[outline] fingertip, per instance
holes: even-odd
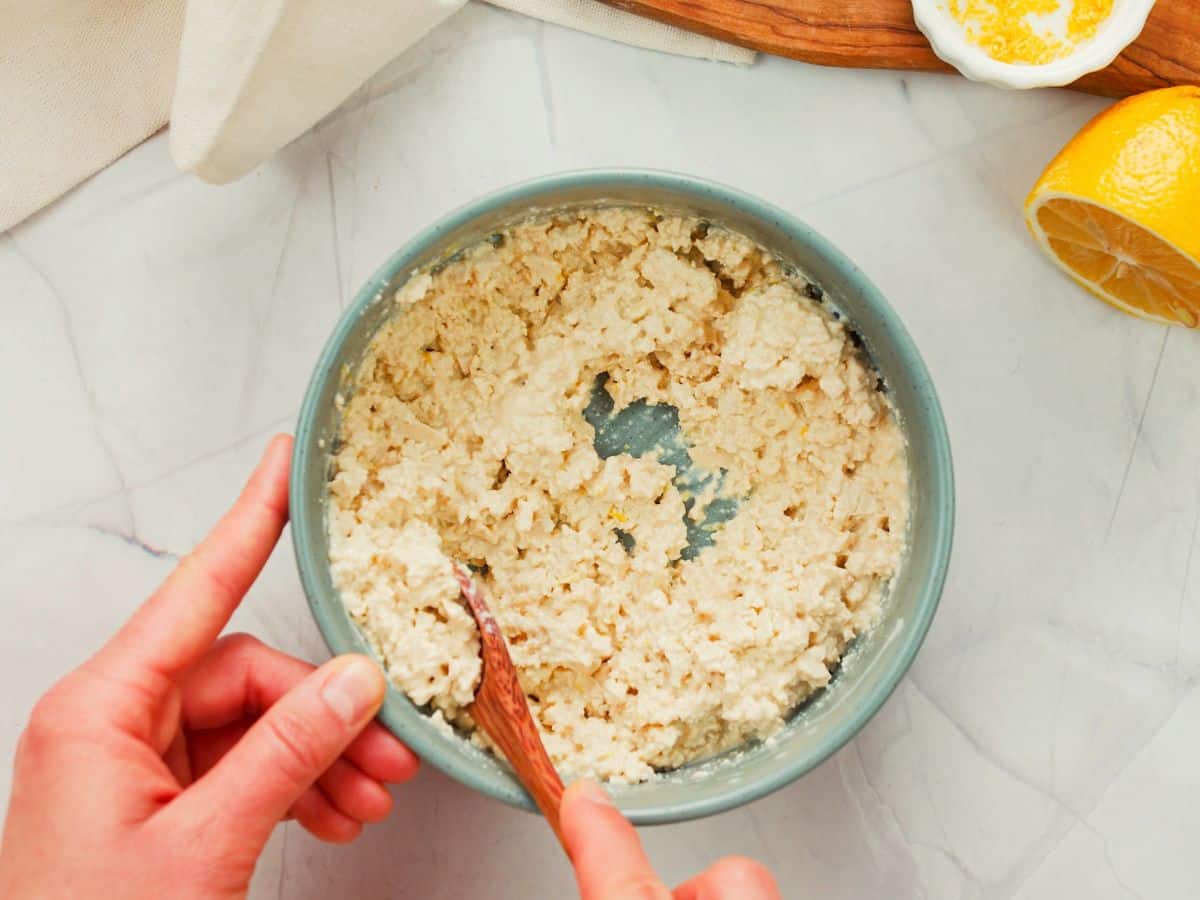
[[[386,688],[386,683],[380,668],[372,659],[360,654],[345,654],[333,658],[321,667],[318,674],[319,694],[326,704],[344,724],[358,731],[365,728],[382,704]]]
[[[269,441],[263,455],[265,457],[272,457],[279,453],[285,453],[290,456],[293,447],[294,439],[289,433],[281,432],[272,436]]]
[[[583,778],[573,782],[567,787],[560,802],[559,814],[564,836],[569,846],[574,847],[584,839],[582,832],[595,830],[595,825],[591,825],[598,810],[603,816],[603,811],[616,812],[615,806],[606,792],[595,782]]]
[[[361,834],[363,827],[362,823],[346,815],[335,806],[320,788],[314,786],[308,789],[291,808],[291,814],[297,822],[319,840],[335,844],[343,844],[351,842]]]
[[[348,665],[354,666],[356,671],[363,679],[371,684],[375,699],[374,709],[376,713],[380,709],[385,698],[387,689],[387,679],[380,664],[374,659],[364,654],[344,654],[339,658],[348,660]]]
[[[293,439],[290,434],[280,433],[273,436],[268,443],[259,464],[259,469],[271,473],[273,485],[281,482],[286,485],[290,480],[291,461],[293,449]]]
[[[419,772],[420,761],[414,752],[377,722],[370,724],[346,751],[345,756],[371,777],[383,782],[398,784],[411,780]]]
[[[677,888],[675,894],[676,900],[702,900],[709,897],[743,897],[758,900],[780,900],[781,895],[773,875],[762,863],[746,856],[728,856],[718,860],[702,873]]]
[[[386,775],[382,776],[381,780],[395,784],[401,784],[409,782],[419,773],[421,764],[419,757],[405,745],[397,740],[393,739],[392,743],[397,747],[396,762]]]
[[[604,789],[596,782],[586,779],[578,779],[570,784],[566,789],[561,802],[564,807],[569,804],[573,806],[578,803],[587,802],[607,807],[614,807],[613,801]]]
[[[589,780],[581,779],[573,782],[567,787],[560,802],[560,820],[568,841],[573,844],[577,831],[588,828],[588,824],[598,812],[607,818],[611,818],[613,813],[623,820],[606,791],[598,784]]]
[[[404,784],[416,777],[420,768],[420,760],[405,746],[394,741],[393,742],[398,749],[395,755],[377,764],[372,765],[369,774],[381,781],[390,784]]]
[[[774,879],[772,873],[761,863],[751,858],[743,856],[729,856],[718,860],[712,867],[712,871],[722,885],[732,888],[745,887],[761,888],[769,886],[774,888]]]
[[[270,473],[273,477],[269,480],[273,483],[282,475],[289,472],[293,445],[293,438],[284,432],[273,436],[268,442],[261,455],[256,469],[258,473]]]
[[[328,843],[339,845],[351,843],[359,837],[364,829],[364,823],[342,816],[334,822],[328,824],[324,833],[316,836]]]
[[[602,787],[591,781],[581,780],[572,783],[565,791],[560,807],[560,824],[582,895],[589,897],[670,897],[669,893],[656,875],[644,851],[634,826],[625,818]]]
[[[378,789],[374,807],[370,810],[365,812],[360,821],[366,823],[377,823],[382,821],[390,815],[394,806],[394,799],[386,786],[379,782],[372,782]]]
[[[365,823],[381,822],[391,811],[394,802],[391,794],[383,784],[363,772],[356,766],[344,759],[338,759],[317,782],[321,790],[337,809],[350,818]]]
[[[332,658],[323,665],[327,667],[333,666],[340,667],[354,667],[355,675],[371,682],[376,693],[381,697],[386,690],[386,678],[379,664],[373,658],[361,653],[343,653]]]

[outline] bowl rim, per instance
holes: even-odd
[[[929,504],[931,563],[920,583],[915,616],[896,638],[903,644],[889,666],[877,673],[862,702],[841,725],[830,730],[813,750],[784,762],[761,778],[727,786],[691,801],[638,807],[625,812],[636,825],[672,824],[718,813],[755,801],[783,787],[820,765],[849,742],[882,707],[909,669],[928,632],[946,581],[953,539],[955,508],[953,468],[949,439],[942,409],[925,363],[896,312],[866,275],[844,254],[804,222],[777,206],[724,184],[674,172],[640,168],[599,168],[560,172],[515,183],[468,202],[413,235],[373,273],[339,317],[316,362],[297,419],[289,493],[293,547],[302,587],[321,636],[332,654],[354,652],[358,649],[338,645],[333,610],[327,608],[310,556],[314,528],[325,528],[322,497],[311,495],[302,476],[320,450],[312,439],[324,384],[338,374],[334,366],[342,346],[362,313],[411,261],[426,253],[449,233],[496,208],[520,202],[535,210],[539,196],[563,189],[595,188],[597,202],[603,202],[602,188],[616,185],[665,189],[687,195],[712,198],[797,236],[834,267],[882,320],[928,417],[934,476]],[[380,721],[426,762],[470,788],[515,807],[536,813],[536,807],[518,783],[499,780],[482,768],[442,756],[432,729],[406,729],[388,700],[399,691],[389,684],[388,696],[379,714]]]
[[[914,22],[929,41],[935,54],[969,79],[1005,88],[1024,89],[1065,86],[1090,73],[1105,68],[1140,35],[1156,0],[1116,0],[1109,19],[1093,39],[1061,59],[1042,64],[1007,63],[994,59],[985,50],[967,41],[958,23],[952,20],[945,6],[946,0],[912,0]]]

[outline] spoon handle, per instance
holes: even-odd
[[[467,710],[501,750],[523,785],[533,798],[565,851],[567,847],[560,827],[559,810],[564,786],[545,750],[532,719],[522,691],[516,679],[512,677],[509,690],[492,683],[489,691],[487,682]]]
[[[565,851],[567,847],[560,827],[559,810],[564,786],[546,751],[519,682],[502,632],[470,575],[457,565],[454,571],[464,597],[476,620],[480,635],[483,666],[481,682],[474,701],[467,707],[468,713],[502,751],[522,784],[534,799]]]

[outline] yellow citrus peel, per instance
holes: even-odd
[[[1149,92],[1126,99],[1100,114],[1063,148],[1036,183],[1025,203],[1025,220],[1038,243],[1060,268],[1098,297],[1128,313],[1160,323],[1200,326],[1200,86],[1182,86]]]

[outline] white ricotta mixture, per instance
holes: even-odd
[[[506,638],[550,756],[561,770],[581,776],[633,782],[780,729],[789,712],[826,683],[849,641],[878,617],[880,596],[901,558],[907,519],[907,474],[902,431],[844,325],[806,295],[804,282],[748,238],[699,221],[619,207],[524,223],[409,281],[396,295],[397,314],[374,338],[344,410],[329,512],[332,573],[347,608],[376,648],[395,685],[466,731],[480,669],[477,631],[451,573],[450,558],[474,565]],[[676,470],[649,455],[598,457],[583,411],[602,372],[618,410],[638,400],[675,406],[695,466],[725,474],[721,494],[741,498],[737,513],[694,559],[679,559],[686,544],[685,498],[671,482]],[[696,501],[695,517],[713,497],[710,489]],[[628,552],[616,530],[634,539]]]

